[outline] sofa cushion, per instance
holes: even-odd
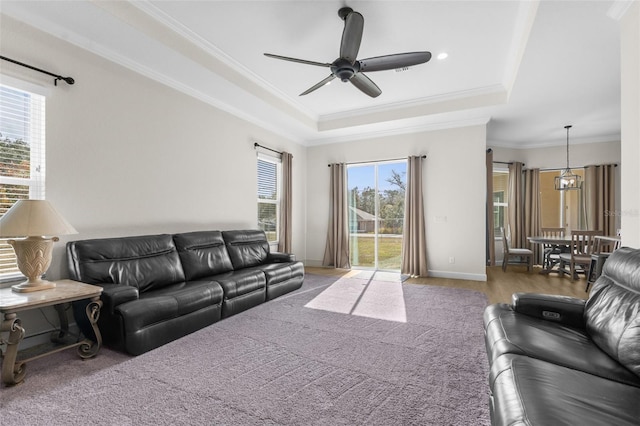
[[[125,332],[132,332],[156,323],[179,317],[213,305],[218,305],[222,302],[223,293],[222,289],[216,281],[196,281],[185,283],[178,283],[141,295],[140,299],[122,304],[116,307],[116,311],[125,319]]]
[[[185,280],[184,274],[177,251],[171,235],[160,235],[99,239],[68,242],[67,248],[69,267],[72,279],[91,284],[110,283],[130,285],[138,288],[141,293]]]
[[[267,286],[267,300],[271,300],[284,294],[297,289],[301,287],[304,277],[304,267],[302,262],[288,262],[284,263],[278,263],[266,264],[260,267],[265,274]]]
[[[224,291],[224,300],[232,299],[243,295],[266,287],[266,281],[264,273],[260,269],[251,268],[208,277],[209,280],[214,280],[220,284]]]
[[[490,375],[490,386],[493,398],[492,424],[499,425],[617,425],[637,425],[640,418],[640,388],[607,379],[526,356],[507,354],[497,358],[492,365]]]
[[[257,230],[239,230],[234,231],[223,231],[222,234],[226,244],[228,252],[235,270],[258,265],[264,263],[269,253],[269,244],[263,231]]]
[[[258,268],[247,268],[211,277],[209,278],[218,281],[224,290],[224,297],[222,307],[222,318],[226,318],[233,315],[256,306],[266,301],[266,281],[264,273]]]
[[[504,354],[516,354],[529,356],[612,380],[633,385],[640,386],[640,379],[604,352],[593,342],[584,329],[580,329],[567,326],[555,322],[533,317],[516,312],[507,304],[496,304],[486,307],[484,315],[486,348],[490,363]]]
[[[586,328],[595,343],[605,352],[640,377],[640,251],[624,247],[614,251],[605,263],[602,274],[595,283],[585,309]]]
[[[200,232],[195,232],[176,234],[173,237],[175,244],[181,260],[186,280],[193,280],[204,277],[219,274],[233,270],[233,266],[225,245],[225,242],[220,231],[202,231]]]

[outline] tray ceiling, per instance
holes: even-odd
[[[573,124],[572,141],[611,141],[620,139],[620,63],[618,21],[608,16],[618,3],[611,1],[355,1],[347,4],[364,16],[364,34],[358,58],[422,50],[430,50],[434,57],[427,63],[404,70],[367,73],[383,91],[378,98],[369,98],[354,87],[337,80],[306,96],[297,95],[330,74],[328,69],[266,58],[264,52],[328,63],[337,58],[344,23],[336,13],[344,1],[66,1],[1,1],[0,12],[52,34],[305,145],[346,141],[358,138],[488,122],[488,144],[516,147],[530,147],[564,143],[564,124]],[[435,57],[444,51],[449,55],[442,61]]]

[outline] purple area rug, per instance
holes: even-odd
[[[103,348],[95,359],[81,361],[72,350],[34,361],[28,365],[25,383],[17,386],[0,388],[0,424],[5,425],[72,425],[79,424],[138,425],[190,425],[194,424],[249,425],[489,425],[487,367],[483,338],[482,312],[487,303],[486,295],[474,291],[401,283],[369,276],[341,278],[308,274],[302,289],[227,319],[138,357],[132,357]]]

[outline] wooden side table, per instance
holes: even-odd
[[[56,282],[55,288],[29,293],[15,293],[10,288],[0,289],[0,313],[4,314],[4,319],[0,325],[0,342],[7,345],[4,354],[0,351],[0,358],[2,358],[1,377],[2,381],[9,386],[17,384],[24,380],[27,362],[64,350],[76,347],[81,358],[91,358],[97,354],[102,343],[101,335],[97,326],[97,322],[102,304],[100,297],[102,291],[101,287],[70,280],[61,280]],[[56,306],[62,304],[85,299],[91,299],[86,308],[86,313],[95,334],[96,341],[88,339],[56,348],[48,352],[23,360],[17,361],[18,347],[26,332],[17,316],[18,312],[50,306],[54,306],[59,313],[63,335],[67,326],[65,312]],[[2,337],[2,332],[9,332],[6,340]]]

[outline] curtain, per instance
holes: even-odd
[[[540,169],[532,169],[524,171],[524,221],[525,243],[527,244],[521,247],[527,247],[530,245],[526,237],[541,235],[541,211],[540,188]],[[534,252],[534,263],[538,264],[542,264],[542,253],[540,244],[532,244],[531,250]]]
[[[615,165],[605,165],[589,166],[585,167],[584,198],[587,225],[587,229],[592,230],[602,230],[605,235],[612,236],[616,236],[616,216],[610,212],[615,212]]]
[[[407,166],[407,184],[405,198],[405,205],[402,254],[401,273],[413,276],[419,276],[426,277],[428,274],[426,240],[422,183],[423,183],[422,172],[422,168],[423,160],[421,156],[409,156]]]
[[[287,152],[282,152],[281,158],[282,172],[282,189],[280,205],[280,224],[278,240],[278,251],[288,253],[292,252],[292,167],[293,155]]]
[[[351,267],[349,259],[349,240],[348,217],[346,190],[346,168],[344,164],[330,164],[330,211],[328,231],[324,257],[323,262],[323,266],[331,266],[335,268],[343,268],[348,269]]]
[[[508,165],[509,175],[508,183],[509,189],[508,206],[509,214],[508,223],[510,230],[511,239],[510,243],[512,248],[522,248],[526,247],[526,238],[524,230],[523,199],[523,195],[522,170],[523,164],[519,162],[514,162]]]
[[[487,252],[486,257],[488,266],[495,266],[495,239],[494,230],[495,226],[494,222],[493,205],[493,153],[492,149],[486,149],[486,183],[487,187],[486,192],[486,242],[487,240],[486,248]]]

